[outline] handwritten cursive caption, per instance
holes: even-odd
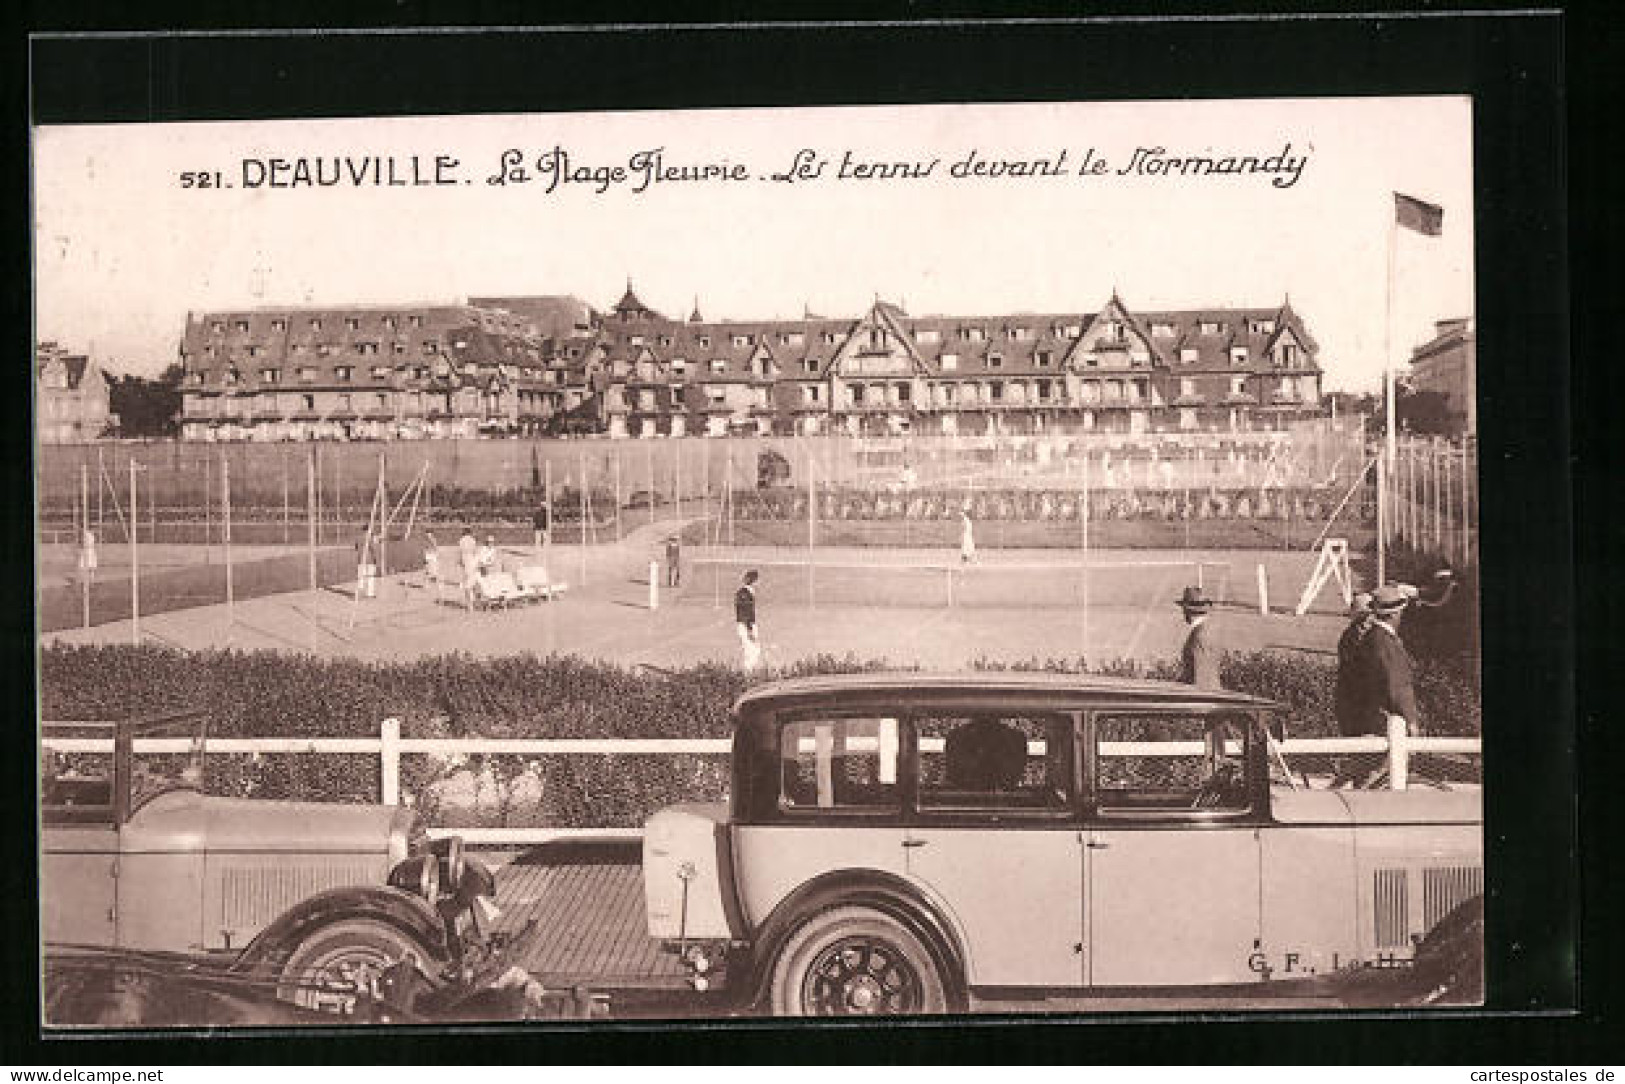
[[[1031,182],[1071,179],[1100,183],[1122,181],[1185,182],[1263,181],[1275,189],[1290,189],[1301,180],[1313,153],[1286,142],[1277,150],[1183,150],[1157,145],[1141,145],[1108,154],[1100,149],[1059,147],[1020,157],[996,155],[974,148],[955,155],[877,157],[846,149],[799,148],[787,161],[765,166],[724,157],[693,159],[660,147],[642,149],[612,160],[593,160],[559,144],[541,151],[505,148],[484,168],[447,153],[413,154],[243,157],[234,168],[179,171],[176,182],[183,189],[437,188],[476,185],[549,194],[581,193],[602,196],[619,190],[635,195],[678,186],[731,186],[753,182],[780,185]]]

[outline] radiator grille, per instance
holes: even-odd
[[[1424,933],[1431,930],[1459,904],[1483,892],[1483,872],[1480,866],[1431,867],[1424,871],[1423,889]]]
[[[222,871],[220,924],[223,929],[234,931],[257,930],[303,899],[330,888],[370,883],[377,879],[369,864],[342,863],[228,868]]]
[[[1373,908],[1374,930],[1374,943],[1377,948],[1405,947],[1410,943],[1407,934],[1408,898],[1408,875],[1405,869],[1377,869],[1374,874]]]

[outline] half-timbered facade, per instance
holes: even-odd
[[[879,299],[858,317],[706,321],[696,306],[687,319],[666,316],[644,304],[629,285],[620,302],[603,314],[573,298],[488,297],[464,306],[262,311],[191,316],[181,352],[186,365],[184,432],[189,439],[386,439],[599,431],[615,437],[753,434],[994,434],[1073,430],[1131,433],[1168,430],[1235,431],[1271,427],[1318,412],[1321,392],[1318,348],[1290,303],[1264,308],[1135,312],[1114,294],[1095,312],[916,317]]]

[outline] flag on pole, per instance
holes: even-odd
[[[1443,208],[1400,193],[1394,192],[1397,225],[1404,227],[1428,236],[1438,236],[1442,235]]]

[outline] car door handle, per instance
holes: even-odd
[[[929,841],[917,839],[907,839],[902,842],[903,848],[916,848],[926,846]]]
[[[1110,843],[1095,841],[1092,840],[1085,844],[1088,849],[1110,849]]]

